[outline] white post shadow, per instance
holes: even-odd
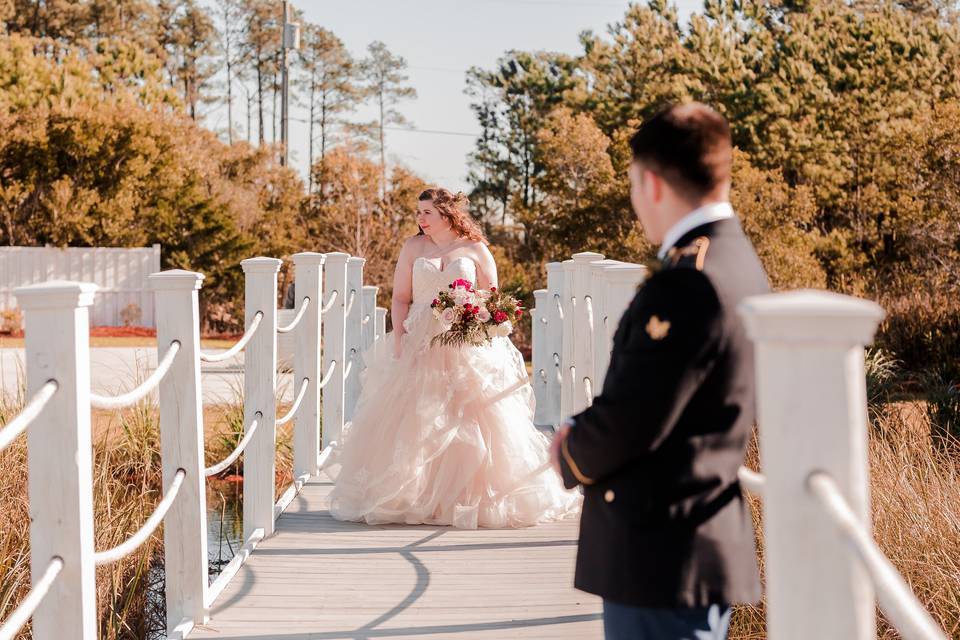
[[[547,298],[543,316],[547,319],[545,338],[545,350],[548,360],[548,366],[545,370],[547,378],[545,398],[547,406],[545,418],[549,424],[558,425],[562,419],[570,415],[562,413],[561,401],[563,374],[563,339],[564,317],[561,311],[564,292],[564,280],[565,270],[562,263],[550,261],[547,265]]]
[[[294,366],[295,378],[294,391],[299,390],[303,379],[309,380],[302,402],[294,418],[293,437],[294,458],[293,463],[293,478],[298,478],[305,474],[315,475],[317,471],[317,456],[320,450],[320,391],[318,386],[322,379],[321,366],[321,341],[323,293],[322,279],[325,256],[320,253],[303,252],[292,255],[296,274],[295,290],[298,309],[306,297],[310,299],[306,312],[294,330]]]
[[[208,576],[206,494],[202,397],[199,352],[200,346],[198,293],[204,278],[203,274],[182,270],[169,270],[149,275],[148,281],[155,294],[158,352],[163,354],[173,341],[180,342],[180,349],[167,375],[160,381],[158,389],[161,455],[163,486],[169,487],[180,467],[186,472],[178,496],[164,518],[164,557],[167,628],[172,630],[186,620],[201,625],[209,620],[206,599]]]
[[[366,285],[362,287],[363,293],[363,306],[361,318],[361,342],[362,352],[366,351],[372,347],[376,338],[376,320],[377,299],[379,287],[371,285]]]
[[[346,253],[333,252],[325,254],[325,272],[327,296],[337,296],[329,310],[324,316],[323,333],[323,371],[325,376],[332,366],[337,367],[323,391],[322,414],[322,448],[339,439],[344,423],[344,372],[346,367],[345,358],[345,306],[348,300],[347,281],[347,261],[349,257]]]
[[[345,335],[346,363],[353,363],[344,383],[344,422],[350,422],[360,393],[360,383],[359,372],[362,367],[362,336],[363,300],[363,267],[366,259],[356,257],[350,257],[347,262],[347,303],[345,323]],[[350,298],[353,298],[353,304],[350,304]]]
[[[582,252],[573,255],[571,291],[572,296],[575,300],[573,307],[573,335],[571,353],[573,370],[571,370],[570,391],[571,413],[576,414],[587,408],[592,402],[596,383],[594,379],[595,366],[594,359],[594,335],[603,328],[597,319],[597,314],[594,308],[591,265],[605,258],[602,254],[591,252]]]
[[[275,470],[277,327],[276,301],[277,295],[277,275],[282,262],[277,258],[257,257],[241,261],[246,280],[245,293],[245,322],[248,327],[257,313],[261,312],[263,316],[260,326],[246,347],[244,358],[244,424],[247,429],[255,419],[260,421],[244,453],[243,506],[243,537],[248,540],[257,528],[263,529],[264,538],[274,533],[274,480]]]
[[[383,307],[376,307],[376,323],[375,327],[376,335],[376,352],[378,356],[382,349],[390,348],[385,339],[386,331],[386,325],[387,309]]]
[[[757,401],[762,472],[767,476],[763,499],[767,585],[767,631],[772,640],[871,640],[876,637],[874,588],[851,546],[837,531],[827,512],[807,488],[808,477],[817,470],[830,474],[861,523],[870,530],[864,345],[870,342],[884,311],[872,302],[825,292],[800,291],[747,298],[740,307],[749,337],[755,342]]]
[[[96,286],[88,283],[52,281],[47,283],[16,289],[14,293],[25,314],[25,353],[27,382],[26,397],[32,397],[50,380],[56,381],[59,388],[27,430],[31,569],[31,583],[36,584],[55,557],[62,559],[63,568],[33,615],[33,637],[39,640],[97,640],[96,588],[95,584],[89,342],[89,308],[93,303]]]
[[[614,335],[622,317],[637,293],[638,288],[647,276],[647,268],[637,264],[605,261],[601,264],[594,263],[594,272],[597,295],[601,302],[602,312],[597,319],[594,345],[596,382],[594,390],[595,396],[600,394],[609,367]]]
[[[532,329],[532,362],[533,370],[531,382],[534,390],[535,404],[534,424],[538,426],[556,425],[560,418],[555,419],[548,398],[548,383],[553,372],[553,365],[551,354],[547,353],[548,347],[546,338],[548,333],[547,320],[547,303],[549,296],[547,289],[534,290],[535,307],[530,310]]]

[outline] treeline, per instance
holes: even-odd
[[[633,5],[605,34],[582,33],[580,55],[509,51],[493,69],[471,69],[468,82],[482,133],[471,158],[474,201],[481,216],[519,264],[560,259],[577,250],[596,249],[616,258],[649,259],[652,252],[631,222],[626,175],[629,153],[626,142],[637,123],[671,101],[695,99],[712,104],[730,118],[737,152],[734,202],[777,287],[817,286],[879,299],[890,313],[880,340],[911,371],[938,369],[946,380],[960,381],[960,88],[960,24],[953,2],[707,0],[701,13],[682,26],[674,8],[662,0]]]
[[[354,59],[334,33],[305,23],[301,51],[288,53],[295,98],[308,114],[310,167],[308,183],[279,163],[279,101],[281,58],[282,3],[265,0],[221,0],[202,4],[194,0],[0,0],[0,161],[0,243],[5,245],[122,246],[162,245],[163,266],[192,269],[207,274],[201,299],[204,320],[209,330],[232,330],[242,325],[242,276],[238,260],[256,254],[284,256],[299,250],[342,250],[366,256],[372,281],[386,281],[397,235],[415,231],[409,212],[422,181],[401,167],[388,172],[384,130],[405,121],[397,104],[413,95],[403,71],[406,63],[380,43],[371,44],[364,59]],[[371,123],[358,120],[358,109],[372,102],[379,117]]]

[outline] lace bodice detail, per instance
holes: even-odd
[[[413,303],[429,305],[439,292],[447,288],[450,283],[457,279],[465,279],[475,284],[477,280],[476,264],[471,258],[464,256],[459,256],[449,261],[441,270],[440,265],[440,258],[430,258],[420,257],[414,262],[412,276]]]

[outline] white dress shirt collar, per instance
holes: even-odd
[[[662,244],[658,252],[659,259],[663,260],[671,248],[688,232],[702,225],[734,217],[733,208],[729,202],[716,202],[707,204],[692,211],[675,223],[666,233]]]

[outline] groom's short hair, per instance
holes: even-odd
[[[719,186],[729,183],[732,169],[732,144],[729,124],[723,116],[706,104],[690,102],[667,107],[643,123],[630,140],[633,158],[646,168],[659,175],[682,195],[700,198],[710,194]]]

